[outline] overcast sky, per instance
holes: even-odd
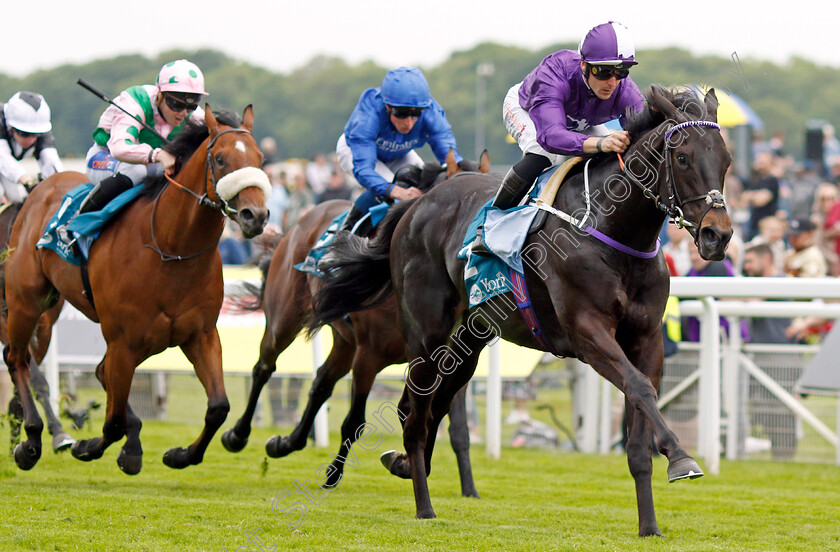
[[[110,2],[83,0],[43,0],[39,2],[4,2],[1,10],[5,53],[0,57],[0,72],[20,76],[35,70],[135,53],[152,56],[169,49],[211,47],[241,60],[282,73],[298,68],[318,53],[337,56],[353,64],[371,59],[388,68],[403,65],[431,66],[446,60],[453,51],[468,49],[484,41],[535,49],[562,41],[578,41],[583,33],[594,25],[611,19],[624,23],[634,35],[637,49],[679,46],[696,53],[764,59],[781,63],[795,55],[840,68],[840,41],[836,37],[838,6],[828,2],[800,1],[777,10],[770,2],[745,2],[710,0],[680,3],[645,0],[570,2],[562,0],[503,1],[431,0],[404,2],[397,0],[237,0]]]

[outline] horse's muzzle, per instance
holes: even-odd
[[[246,207],[239,210],[235,217],[236,222],[238,223],[245,238],[249,239],[261,235],[268,221],[268,209],[264,208],[256,208]]]
[[[727,246],[734,232],[731,227],[725,228],[717,227],[712,225],[708,225],[701,228],[697,234],[696,241],[698,251],[703,259],[714,261],[720,261],[724,259]]]

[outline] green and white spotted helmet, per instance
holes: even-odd
[[[204,78],[200,69],[193,63],[185,59],[180,59],[168,63],[163,66],[159,73],[156,84],[162,92],[177,92],[202,95],[200,96],[209,95],[205,92],[204,85]]]

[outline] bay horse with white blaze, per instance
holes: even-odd
[[[317,372],[301,419],[290,435],[271,437],[265,445],[267,455],[273,458],[284,457],[305,447],[317,413],[332,394],[335,384],[348,373],[353,372],[350,408],[341,427],[341,444],[324,485],[333,488],[340,483],[349,449],[359,436],[358,430],[365,425],[366,403],[377,374],[390,365],[406,362],[405,344],[397,320],[396,301],[392,298],[376,308],[337,319],[331,323],[333,348]],[[322,278],[296,269],[337,216],[351,207],[352,202],[337,200],[317,204],[287,232],[274,251],[270,265],[264,273],[263,290],[255,290],[259,295],[259,308],[264,309],[266,320],[265,331],[261,342],[259,359],[253,369],[252,385],[245,411],[233,427],[222,434],[222,444],[230,452],[240,452],[247,443],[259,395],[275,370],[278,357],[296,339],[311,314],[312,297],[321,285]],[[453,402],[449,428],[450,440],[457,459],[463,496],[478,497],[471,471],[465,390],[461,390]],[[424,192],[445,178],[464,178],[463,169],[489,173],[490,158],[485,152],[478,163],[464,160],[459,167],[451,150],[444,171],[438,164],[427,164],[416,187]]]
[[[516,310],[528,300],[521,291],[499,295],[470,310],[464,282],[465,261],[457,258],[469,224],[498,188],[499,178],[483,175],[464,177],[468,181],[441,186],[409,205],[394,208],[374,241],[349,238],[334,246],[329,280],[316,298],[316,326],[348,311],[368,307],[392,288],[397,297],[402,327],[411,361],[404,396],[411,412],[404,423],[405,454],[385,454],[382,460],[394,475],[413,480],[417,518],[435,518],[427,484],[436,428],[456,392],[472,377],[480,351],[496,335],[523,346],[583,360],[624,393],[629,433],[627,447],[628,466],[635,482],[640,536],[659,535],[651,490],[652,462],[651,430],[662,454],[669,459],[668,480],[700,477],[703,471],[678,442],[657,409],[656,400],[663,360],[661,322],[669,292],[669,274],[657,240],[667,214],[688,228],[705,259],[721,260],[733,231],[722,197],[723,179],[731,159],[716,122],[717,100],[712,90],[703,99],[654,87],[646,93],[646,108],[630,116],[625,126],[633,140],[625,154],[626,170],[615,155],[599,155],[581,169],[582,162],[560,188],[552,205],[536,205],[551,213],[540,232],[529,234],[524,246],[524,276],[532,308],[527,325]]]
[[[107,394],[106,419],[101,437],[77,442],[71,449],[73,456],[84,461],[98,459],[109,445],[127,436],[116,462],[125,473],[136,474],[141,470],[140,419],[129,410],[127,402],[134,371],[143,360],[168,348],[179,346],[191,363],[209,398],[202,434],[189,447],[173,448],[164,454],[163,462],[174,469],[201,463],[205,450],[230,411],[222,376],[221,347],[216,323],[223,300],[222,264],[218,246],[227,214],[236,221],[247,238],[261,234],[267,220],[266,198],[271,187],[262,168],[263,157],[251,133],[254,117],[251,105],[245,108],[240,128],[235,114],[229,121],[217,120],[209,106],[205,106],[206,125],[193,125],[166,148],[178,159],[176,176],[145,183],[146,191],[105,227],[91,248],[88,265],[91,298],[85,292],[81,270],[49,249],[36,249],[36,243],[67,192],[88,180],[82,173],[61,172],[39,184],[24,206],[11,234],[11,253],[5,266],[9,340],[4,355],[22,402],[27,439],[15,448],[14,458],[20,469],[31,469],[40,457],[42,424],[29,391],[29,339],[41,314],[62,297],[92,320],[100,323],[107,346],[105,357],[95,371]]]

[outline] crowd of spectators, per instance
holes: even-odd
[[[726,202],[733,222],[734,234],[724,261],[710,262],[700,259],[687,231],[670,225],[663,233],[664,250],[672,276],[723,276],[727,275],[819,278],[840,276],[840,144],[834,135],[833,128],[828,125],[824,130],[824,158],[797,161],[784,149],[784,136],[777,134],[767,140],[759,131],[753,136],[751,172],[748,177],[740,177],[734,173],[734,162],[725,179]],[[745,328],[745,338],[753,342],[767,342],[766,335],[775,335],[774,342],[818,341],[831,325],[826,321],[810,319],[789,319],[784,332],[750,332]],[[683,339],[696,340],[696,329],[690,320],[683,328]]]

